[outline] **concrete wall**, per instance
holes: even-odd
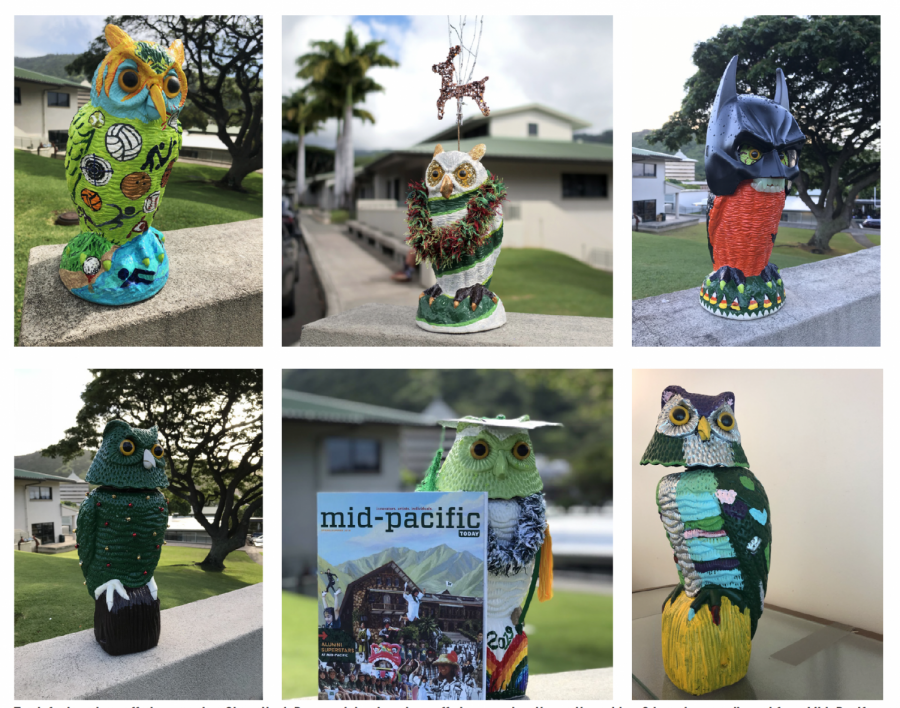
[[[662,475],[682,470],[637,464],[652,436],[659,411],[660,392],[668,385],[679,384],[689,391],[708,394],[731,391],[736,395],[735,414],[751,469],[765,487],[769,500],[773,527],[772,560],[766,603],[883,634],[883,525],[882,424],[883,374],[878,370],[635,370],[632,377],[632,589],[637,590],[677,583],[677,573],[655,503],[655,487]],[[824,424],[822,414],[837,408],[853,413]]]
[[[283,535],[282,572],[283,578],[296,578],[304,572],[316,571],[316,493],[345,491],[370,492],[400,491],[400,451],[398,426],[329,424],[283,419],[282,474]],[[350,437],[376,439],[381,443],[381,474],[330,474],[324,440],[329,437]]]
[[[23,81],[16,79],[13,84],[21,90],[21,104],[15,105],[15,138],[33,137],[43,142],[48,142],[48,130],[67,130],[78,108],[79,89],[75,87],[55,87]],[[70,107],[47,106],[46,91],[53,91],[70,94]],[[28,145],[20,145],[17,139],[17,146],[26,147]]]
[[[261,583],[163,611],[161,615],[161,636],[157,647],[142,653],[110,657],[97,644],[90,629],[15,648],[15,699],[69,701],[86,700],[153,701],[182,700],[262,701],[262,587]],[[166,588],[160,583],[159,594],[165,596]]]
[[[632,201],[657,200],[656,204],[657,214],[663,213],[665,201],[665,161],[644,160],[642,163],[657,164],[656,177],[632,177]]]
[[[530,110],[506,115],[492,116],[489,121],[489,132],[491,137],[529,138],[528,127],[528,123],[536,123],[538,127],[538,135],[533,139],[544,140],[561,140],[571,142],[573,134],[572,125],[567,121],[537,110]]]
[[[62,520],[59,496],[58,483],[45,481],[16,479],[15,484],[14,522],[16,528],[25,532],[26,537],[31,536],[31,524],[42,523],[54,523],[54,541],[60,532]],[[48,486],[52,488],[52,500],[28,500],[29,492],[27,486]]]

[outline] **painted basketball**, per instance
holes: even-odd
[[[85,205],[95,212],[102,208],[102,200],[99,194],[96,192],[85,187],[81,192],[81,197]]]
[[[122,123],[111,126],[107,131],[105,140],[106,148],[110,155],[115,159],[119,161],[128,161],[137,157],[141,150],[142,144],[142,138],[136,129],[130,125]]]
[[[122,180],[121,187],[121,191],[128,199],[137,200],[144,196],[151,189],[151,178],[147,173],[141,172],[136,172],[128,175]]]

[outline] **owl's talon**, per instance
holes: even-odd
[[[433,303],[435,298],[434,297],[430,297],[428,302],[430,307]]]
[[[454,308],[456,308],[459,306],[459,302],[458,300],[454,300],[453,305]]]
[[[471,305],[471,310],[474,312],[476,309],[477,308],[477,304],[473,302]]]
[[[153,600],[157,600],[157,594],[158,588],[155,582],[154,577],[151,577],[147,585],[148,589],[150,592]]]
[[[670,593],[664,601],[662,606],[662,610],[665,611],[666,606],[672,602],[674,605],[675,600],[679,597],[682,592],[684,592],[684,586],[680,584]]]
[[[128,594],[120,580],[116,579],[112,579],[96,588],[94,592],[95,599],[99,599],[105,592],[106,596],[107,610],[111,612],[113,607],[115,594],[117,593],[126,601],[130,600]]]
[[[428,296],[428,303],[430,307],[433,303],[435,298],[442,294],[442,290],[438,284],[435,284],[424,291],[420,297]]]

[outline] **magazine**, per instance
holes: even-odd
[[[485,696],[484,628],[487,579],[487,495],[483,492],[318,493],[318,683],[320,700],[483,700]]]

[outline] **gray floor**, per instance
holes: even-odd
[[[877,700],[883,698],[883,646],[881,642],[844,631],[841,625],[824,625],[768,609],[761,618],[752,645],[752,655],[747,676],[737,683],[701,697],[707,699],[730,700],[774,699],[779,700]],[[661,645],[661,607],[672,588],[633,593],[633,633],[632,686],[633,699],[678,699],[695,698],[677,688],[667,677],[663,668]],[[776,654],[794,662],[806,655],[812,655],[796,665],[772,657]]]

